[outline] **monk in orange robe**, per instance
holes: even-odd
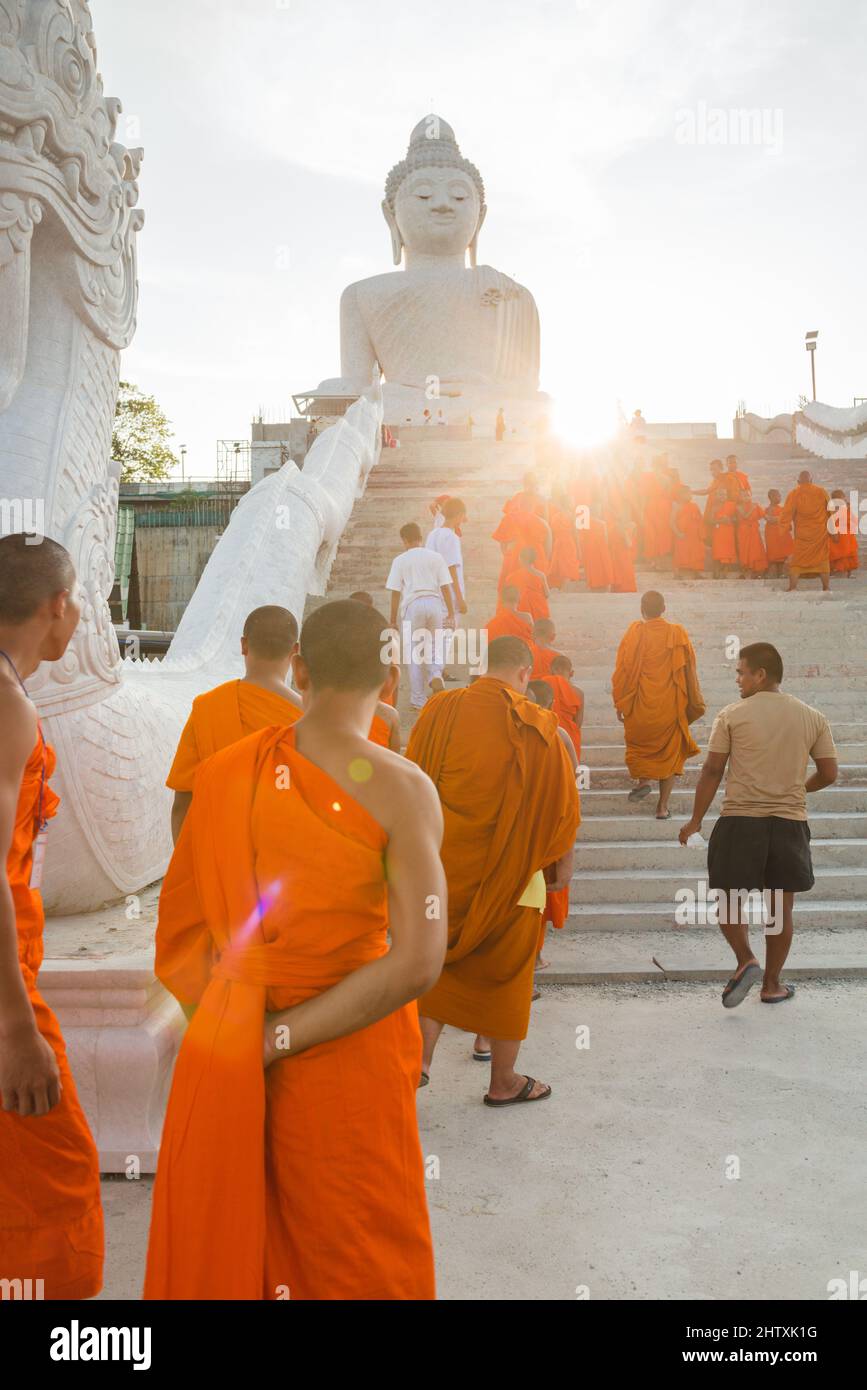
[[[829,552],[831,572],[843,574],[850,579],[859,566],[859,550],[858,546],[859,520],[857,512],[845,505],[840,505],[831,512],[831,532],[829,538]],[[846,494],[841,490],[834,490],[831,494],[831,500],[842,504],[846,503]]]
[[[738,479],[731,473],[724,471],[722,459],[712,459],[709,466],[711,475],[709,487],[702,490],[692,489],[693,496],[705,496],[707,500],[704,512],[707,542],[712,545],[714,526],[713,516],[718,504],[725,502],[736,503],[741,491]]]
[[[824,591],[830,590],[829,497],[825,489],[813,484],[811,474],[805,470],[799,475],[797,487],[789,493],[780,516],[780,525],[793,525],[794,543],[789,565],[789,592],[796,591],[801,575],[819,575]]]
[[[762,508],[752,500],[751,493],[743,492],[737,507],[737,541],[738,555],[742,570],[742,577],[748,574],[754,577],[760,577],[768,571],[768,560],[759,525],[764,513]]]
[[[550,564],[548,570],[548,581],[551,588],[565,589],[569,583],[576,583],[582,578],[576,536],[573,512],[568,498],[560,494],[549,505],[549,523],[552,535],[552,548]]]
[[[530,614],[519,610],[518,605],[520,594],[519,588],[513,585],[507,585],[503,589],[496,615],[485,624],[489,642],[501,636],[517,636],[529,641],[532,637],[533,621]]]
[[[738,561],[736,541],[737,507],[735,502],[722,500],[718,492],[716,498],[713,502],[710,518],[712,527],[712,539],[711,550],[714,578],[721,578],[726,570],[738,568]]]
[[[277,724],[291,724],[301,717],[302,702],[286,683],[291,659],[297,648],[298,626],[291,612],[279,606],[265,606],[251,612],[246,621],[240,644],[246,671],[245,678],[227,682],[196,698],[181,736],[166,784],[175,793],[172,811],[172,837],[176,844],[192,798],[196,769],[204,759],[252,733]],[[378,703],[369,735],[372,741],[400,752],[400,721],[397,712],[385,702]],[[397,667],[390,666],[386,694],[397,684]]]
[[[553,870],[547,886],[556,892],[571,880],[574,840],[580,816],[574,775],[553,715],[524,698],[533,664],[529,646],[516,638],[502,637],[489,645],[487,674],[468,687],[435,695],[426,705],[414,727],[406,752],[429,776],[440,794],[445,821],[442,857],[449,888],[448,950],[441,978],[419,1001],[424,1043],[423,1077],[429,1077],[436,1043],[445,1024],[491,1039],[491,1077],[485,1104],[496,1106],[541,1100],[552,1094],[549,1086],[515,1071],[517,1055],[528,1028],[547,867]]]
[[[736,495],[730,496],[730,500],[739,501],[741,494],[751,494],[751,485],[747,474],[738,468],[738,460],[736,455],[728,455],[726,461],[727,480],[731,489],[732,485],[731,480],[733,478],[737,486]]]
[[[516,566],[516,561],[522,549],[531,548],[536,552],[536,566],[544,575],[548,572],[552,546],[551,531],[545,519],[537,515],[526,505],[510,509],[502,518],[491,538],[501,543],[502,559],[498,589],[502,588],[507,576]]]
[[[661,569],[673,550],[674,539],[671,525],[672,507],[672,482],[666,456],[659,456],[653,460],[652,469],[642,475],[640,488],[643,504],[644,557],[653,569]]]
[[[673,566],[675,575],[681,577],[703,574],[705,565],[705,529],[701,511],[691,499],[691,493],[689,487],[681,486],[677,494],[677,507],[674,514],[674,537]]]
[[[528,612],[534,621],[543,617],[550,617],[550,609],[548,603],[549,590],[546,578],[536,566],[536,552],[532,549],[525,549],[520,552],[519,566],[507,575],[504,587],[516,587],[519,592],[518,607],[521,611]]]
[[[790,525],[783,526],[779,523],[782,512],[780,491],[771,488],[768,493],[769,504],[764,511],[765,526],[764,531],[764,540],[771,578],[782,576],[784,567],[793,549],[793,539]]]
[[[144,1297],[174,1300],[432,1300],[434,1269],[415,1105],[422,1051],[415,997],[438,979],[444,955],[447,889],[439,856],[442,820],[435,791],[413,765],[366,738],[383,684],[380,613],[344,601],[323,605],[305,622],[293,667],[306,712],[301,720],[260,731],[210,758],[199,768],[192,805],[162,888],[156,944],[156,974],[192,1016],[176,1062],[155,1183]]]
[[[553,648],[552,644],[556,639],[556,629],[552,620],[543,618],[534,623],[530,645],[533,656],[533,667],[531,680],[549,674],[553,660],[560,654]]]
[[[542,955],[548,923],[558,930],[564,929],[568,917],[570,894],[570,884],[555,891],[546,888],[546,899],[540,929],[536,969],[545,970],[549,964]],[[532,679],[528,686],[527,695],[543,708],[554,711],[554,682],[549,678]],[[558,731],[566,748],[576,778],[579,770],[579,760],[571,738],[558,717]]]
[[[103,1231],[98,1154],[75,1089],[59,1024],[38,991],[37,979],[43,956],[44,913],[39,888],[48,827],[60,801],[49,784],[56,762],[22,683],[45,661],[60,661],[79,621],[80,607],[75,572],[66,549],[46,537],[29,546],[24,535],[12,534],[0,539],[0,719],[0,844],[6,869],[0,885],[0,1280],[29,1291],[5,1296],[52,1300],[86,1299],[96,1296],[102,1287]]]
[[[633,520],[627,492],[612,479],[606,488],[602,508],[602,517],[605,523],[612,574],[611,591],[617,593],[636,592],[635,556],[637,548],[637,528]]]
[[[656,812],[657,819],[670,819],[669,801],[675,778],[680,775],[687,759],[700,751],[688,727],[704,713],[704,703],[698,681],[694,651],[685,627],[664,620],[665,603],[661,594],[650,591],[641,600],[642,619],[627,628],[618,650],[612,688],[617,715],[624,725],[627,769],[637,784],[629,794],[629,800],[638,800],[649,793],[651,778],[659,781],[659,794]]]
[[[537,476],[530,471],[523,477],[523,489],[507,501],[503,508],[504,515],[514,510],[528,510],[540,517],[544,517],[546,512],[546,503],[540,492]]]
[[[579,546],[588,589],[597,592],[605,592],[610,591],[614,576],[606,525],[597,505],[595,503],[590,511],[586,528],[578,530]]]
[[[582,739],[581,731],[584,715],[584,692],[572,684],[574,671],[571,660],[565,655],[556,655],[552,663],[550,673],[546,676],[540,678],[550,685],[553,695],[553,710],[557,717],[560,728],[565,731],[571,742],[577,758],[580,760]]]

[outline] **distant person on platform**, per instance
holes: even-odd
[[[823,714],[780,690],[784,667],[779,652],[771,644],[759,642],[741,648],[736,677],[741,699],[721,710],[713,724],[707,754],[697,785],[691,819],[682,827],[679,837],[683,845],[700,830],[728,765],[724,802],[708,843],[708,886],[724,894],[720,907],[720,927],[737,960],[737,970],[723,990],[722,1003],[727,1008],[738,1006],[763,975],[761,1002],[782,1003],[794,997],[794,986],[781,984],[780,976],[792,943],[794,895],[814,887],[806,795],[834,784],[838,774],[837,754],[828,721]],[[774,893],[771,929],[766,932],[764,973],[751,949],[743,893]],[[777,916],[776,895],[782,893],[781,922]],[[817,770],[807,779],[808,758],[812,758]]]
[[[502,442],[506,432],[506,427],[503,408],[498,408],[495,424],[495,438],[496,442]]]
[[[451,497],[444,504],[442,510],[442,524],[433,526],[425,541],[426,548],[441,555],[449,570],[451,578],[451,596],[456,625],[458,615],[465,615],[467,611],[465,593],[461,533],[461,528],[466,521],[467,515],[465,506],[461,498]],[[458,678],[444,670],[442,679],[454,681]],[[452,660],[453,649],[451,644],[447,644],[447,662]]]
[[[386,584],[391,597],[390,622],[391,629],[398,630],[398,619],[411,628],[410,661],[410,702],[413,709],[420,710],[425,702],[425,665],[415,657],[415,634],[425,631],[430,634],[434,657],[427,671],[429,689],[434,692],[444,689],[441,664],[436,659],[442,649],[444,629],[454,627],[455,613],[452,597],[452,577],[445,560],[439,552],[424,546],[421,528],[411,521],[401,528],[400,535],[405,549],[393,561]]]
[[[629,425],[629,429],[632,434],[636,436],[646,438],[647,432],[647,423],[643,416],[641,409],[637,409],[634,413]]]

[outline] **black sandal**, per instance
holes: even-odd
[[[483,1099],[485,1105],[498,1108],[523,1103],[531,1103],[549,1098],[552,1093],[551,1087],[547,1085],[542,1093],[537,1096],[530,1096],[536,1082],[534,1078],[525,1077],[525,1085],[519,1093],[513,1098],[502,1100],[492,1099],[487,1093]]]

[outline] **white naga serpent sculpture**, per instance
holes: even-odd
[[[55,784],[63,803],[51,832],[44,894],[49,911],[81,912],[137,891],[163,874],[170,849],[164,778],[193,695],[237,672],[238,641],[245,614],[260,603],[283,603],[300,617],[307,592],[322,593],[341,533],[378,455],[382,404],[372,396],[356,402],[343,421],[320,437],[300,472],[290,463],[246,495],[213,554],[165,662],[131,663],[121,659],[107,604],[111,592],[120,470],[111,460],[111,439],[119,376],[119,352],[133,339],[137,301],[136,237],[145,219],[137,206],[141,150],[129,150],[115,140],[120,102],[103,96],[87,0],[0,0],[0,495],[6,516],[44,517],[44,533],[66,545],[76,565],[82,592],[82,623],[63,661],[39,670],[29,686],[59,757]]]

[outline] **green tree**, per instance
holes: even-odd
[[[167,479],[179,461],[168,445],[171,424],[153,396],[147,395],[130,382],[120,381],[112,445],[112,458],[122,464],[121,480],[125,482],[140,481],[159,481]]]

